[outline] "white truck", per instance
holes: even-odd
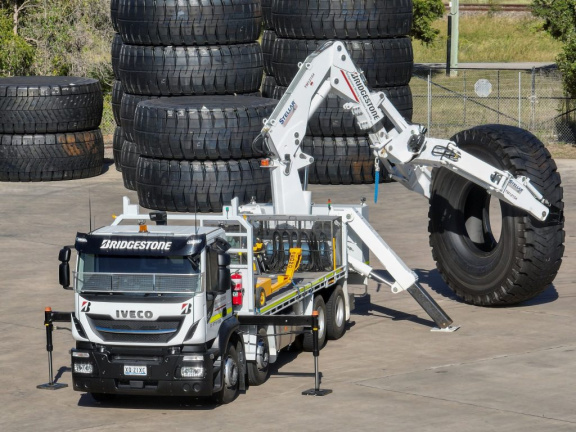
[[[418,283],[416,275],[390,248],[368,222],[368,205],[312,204],[311,193],[301,183],[298,172],[314,161],[300,146],[310,116],[328,93],[335,92],[342,97],[362,128],[368,130],[376,159],[382,159],[391,175],[409,189],[430,197],[434,188],[433,167],[447,167],[474,188],[477,197],[495,196],[525,224],[529,221],[533,230],[550,231],[552,227],[562,226],[561,199],[544,197],[526,174],[517,175],[468,152],[452,141],[426,137],[422,127],[406,123],[382,92],[370,92],[342,43],[332,40],[307,58],[254,143],[265,147],[270,157],[262,162],[263,169],[271,169],[273,202],[240,204],[236,198],[219,214],[201,215],[189,214],[143,213],[125,197],[122,213],[113,224],[76,237],[77,264],[73,277],[75,305],[71,318],[76,347],[71,351],[73,388],[103,399],[115,394],[208,396],[222,403],[231,402],[246,385],[261,385],[267,378],[270,363],[276,362],[280,349],[299,342],[307,351],[314,348],[310,331],[297,336],[303,325],[292,325],[289,317],[307,316],[318,310],[320,343],[343,336],[354,302],[347,289],[353,278],[365,284],[369,277],[389,285],[393,293],[409,292],[443,331],[454,330],[451,319]],[[301,263],[291,282],[265,299],[254,293],[259,279],[284,272],[291,247],[301,248]],[[501,267],[493,270],[484,262],[478,278],[454,280],[484,299],[487,279],[492,294],[502,291],[500,279],[511,278]],[[70,287],[70,247],[60,251],[60,283],[66,288]],[[387,270],[374,270],[369,262],[369,251]],[[537,288],[530,288],[534,295],[551,282],[542,277]],[[389,131],[380,125],[386,115],[395,126]],[[484,247],[482,258],[487,261],[491,252]],[[484,207],[478,205],[469,211],[482,213]],[[500,257],[508,250],[494,246]],[[450,277],[446,281],[459,293]],[[450,213],[445,211],[442,216],[450,220]]]

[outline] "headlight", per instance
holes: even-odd
[[[202,378],[204,375],[204,367],[202,366],[182,366],[180,371],[183,378]]]
[[[74,363],[73,365],[73,369],[75,373],[90,374],[94,373],[94,368],[92,363]]]

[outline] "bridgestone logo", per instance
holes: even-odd
[[[104,240],[101,245],[99,249],[110,250],[156,250],[169,251],[173,242],[155,241],[122,241]]]
[[[360,96],[363,100],[374,120],[378,120],[379,116],[376,108],[372,102],[369,92],[363,83],[358,73],[352,73],[351,76],[360,94]]]

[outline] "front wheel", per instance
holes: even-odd
[[[530,132],[512,126],[496,125],[487,125],[473,128],[457,134],[452,139],[460,148],[500,169],[507,170],[516,176],[526,176],[551,204],[551,213],[546,222],[539,222],[525,212],[489,195],[486,190],[445,168],[434,169],[432,182],[429,215],[429,238],[437,268],[450,288],[467,303],[485,306],[507,305],[517,303],[534,297],[548,287],[554,279],[560,266],[564,248],[563,193],[560,176],[556,171],[556,165],[544,145]]]
[[[229,342],[225,353],[222,358],[221,370],[223,385],[222,389],[215,396],[215,401],[220,404],[226,404],[235,400],[239,393],[240,370],[239,357],[236,347],[230,342]],[[238,345],[240,348],[241,344]]]

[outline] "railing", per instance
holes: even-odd
[[[77,292],[122,293],[193,293],[202,291],[201,280],[198,274],[187,275],[181,274],[134,273],[113,273],[91,272],[75,272],[74,277],[74,287]]]

